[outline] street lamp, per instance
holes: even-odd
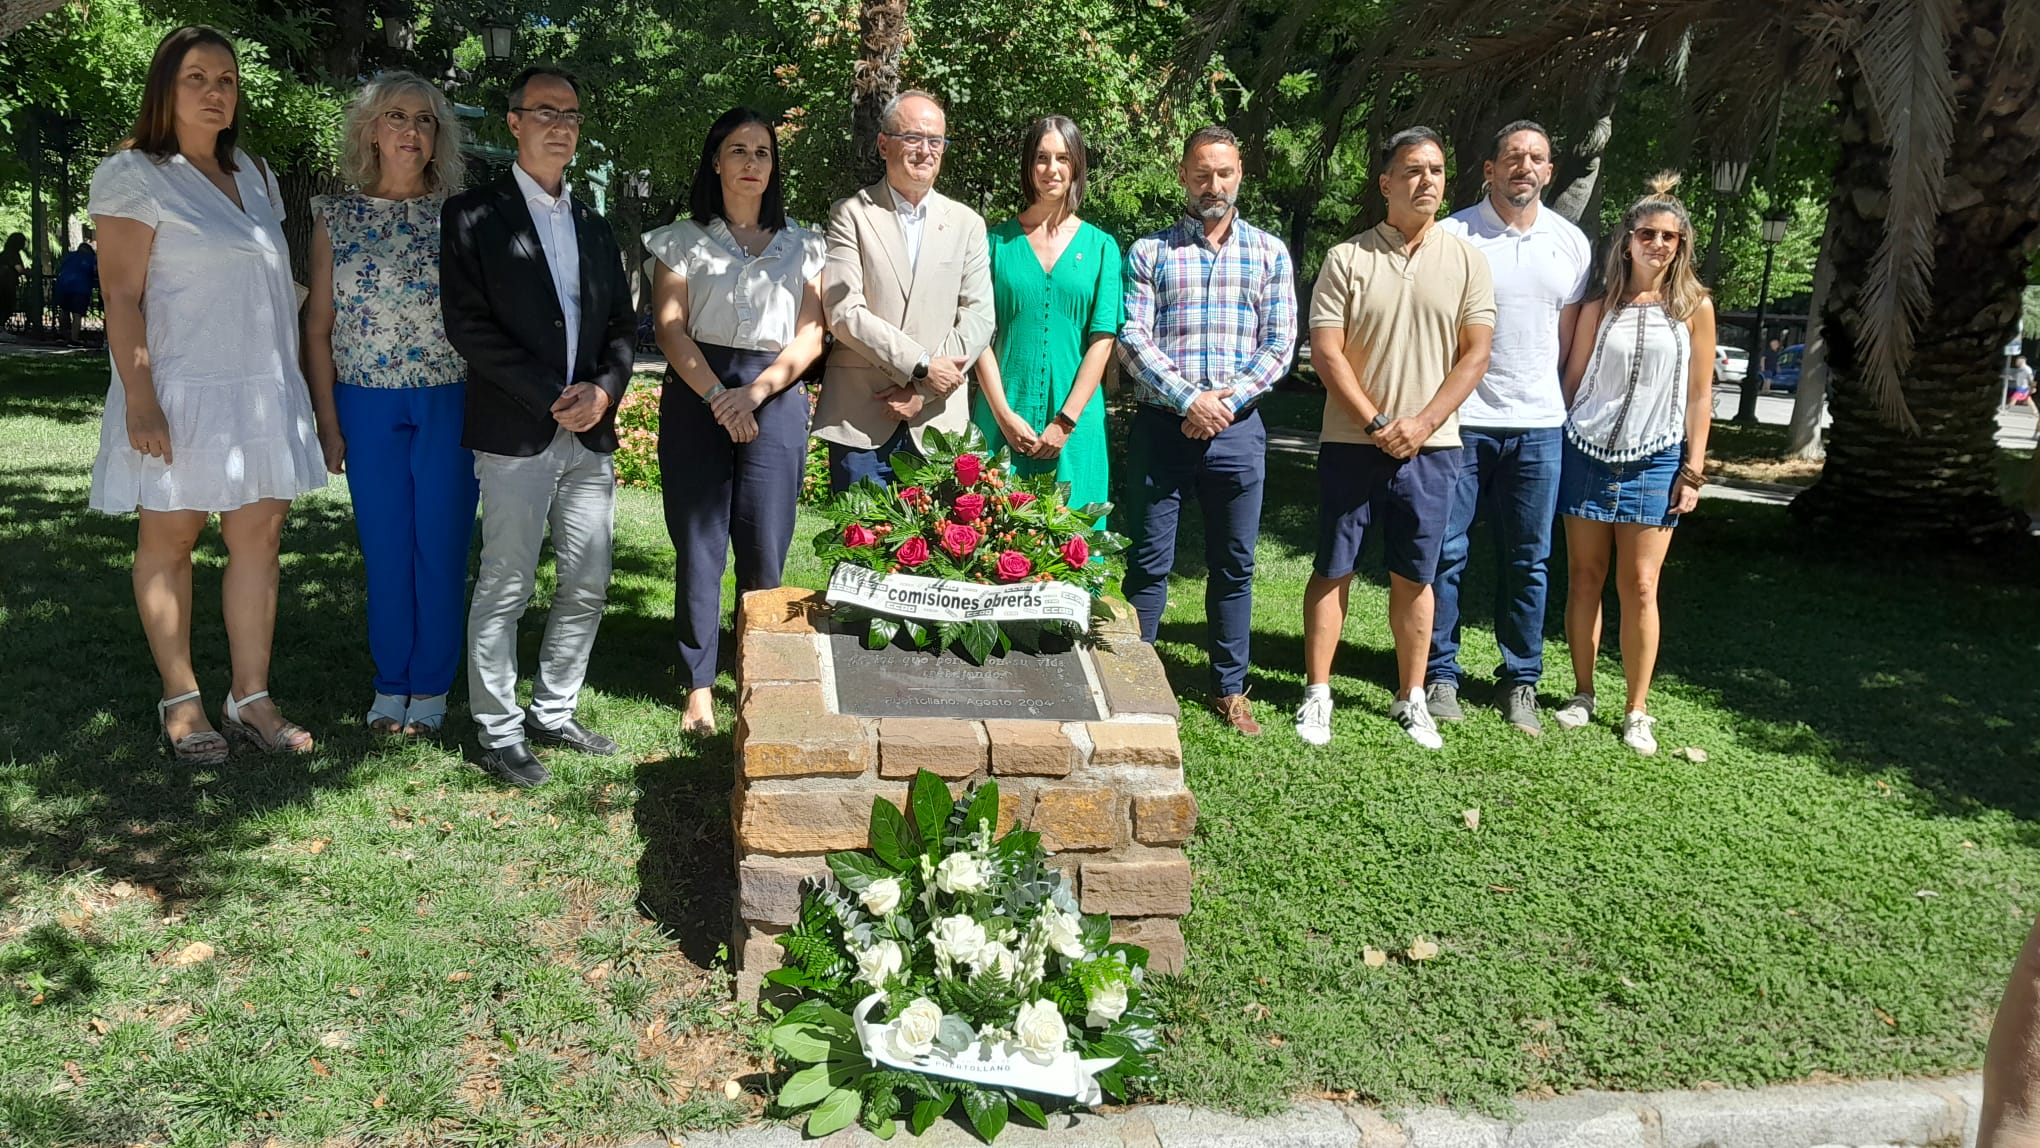
[[[1734,418],[1735,423],[1754,425],[1757,421],[1757,398],[1764,381],[1760,368],[1763,361],[1764,331],[1769,285],[1776,250],[1789,231],[1791,220],[1790,210],[1779,206],[1767,213],[1761,224],[1761,235],[1765,248],[1765,261],[1748,360],[1742,385],[1738,410]]]
[[[515,28],[491,15],[484,18],[480,29],[486,56],[490,61],[503,61],[511,58],[514,46]]]
[[[1726,202],[1738,196],[1747,175],[1750,164],[1746,161],[1723,159],[1713,165],[1712,184],[1716,197],[1712,235],[1709,251],[1702,272],[1702,281],[1711,286],[1717,282],[1719,256],[1726,213]]]

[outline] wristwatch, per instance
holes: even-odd
[[[1062,427],[1066,433],[1073,433],[1077,426],[1076,421],[1059,409],[1051,421],[1055,425]]]
[[[912,378],[918,381],[926,378],[929,373],[930,361],[930,355],[924,351],[917,362],[912,372]]]
[[[1392,420],[1385,412],[1381,412],[1366,426],[1366,432],[1371,435],[1377,433],[1388,425]]]

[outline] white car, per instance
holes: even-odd
[[[1728,383],[1740,383],[1746,376],[1749,365],[1747,349],[1739,347],[1717,344],[1715,355],[1714,380],[1717,384]]]

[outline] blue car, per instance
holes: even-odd
[[[1795,394],[1800,382],[1802,361],[1805,349],[1803,344],[1795,344],[1780,350],[1776,360],[1776,369],[1770,381],[1770,386],[1773,391]]]

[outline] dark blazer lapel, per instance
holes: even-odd
[[[514,177],[506,177],[501,183],[502,193],[499,208],[511,239],[511,257],[532,269],[538,283],[546,289],[542,293],[545,306],[556,316],[562,315],[556,293],[552,288],[552,271],[527,203]]]

